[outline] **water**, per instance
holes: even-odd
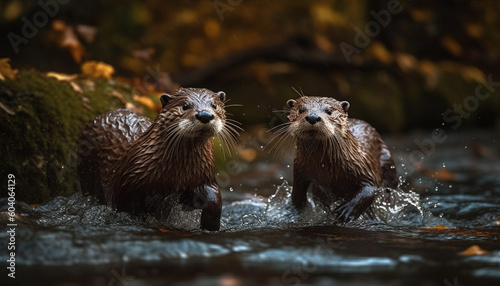
[[[417,167],[409,165],[406,159],[414,148],[411,136],[389,140],[403,182],[397,190],[380,190],[373,208],[358,220],[348,224],[336,224],[330,209],[323,209],[311,200],[303,214],[298,215],[291,206],[290,187],[286,181],[292,179],[289,158],[282,159],[282,164],[272,164],[262,160],[246,166],[245,170],[233,176],[231,183],[223,192],[224,202],[220,232],[209,233],[198,230],[199,212],[184,212],[179,208],[168,221],[159,221],[150,216],[137,217],[124,213],[117,213],[108,207],[97,204],[94,199],[76,194],[68,198],[59,197],[34,209],[18,203],[19,218],[16,233],[16,283],[29,285],[187,285],[498,285],[500,279],[500,167],[496,135],[488,132],[453,134],[448,141],[439,145]],[[484,255],[463,256],[459,254],[474,244],[489,252]],[[0,219],[6,225],[7,213],[2,209]],[[1,232],[0,241],[7,241],[8,233]],[[9,281],[4,270],[0,281]],[[6,261],[5,251],[1,251],[1,260]]]

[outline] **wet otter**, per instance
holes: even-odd
[[[339,199],[343,199],[342,203],[334,210],[339,221],[350,221],[359,217],[372,203],[375,190],[380,187],[388,187],[395,188],[398,184],[397,174],[390,152],[378,133],[371,125],[361,120],[348,118],[348,111],[350,104],[346,101],[338,101],[332,98],[322,97],[303,96],[295,100],[291,99],[287,101],[287,107],[291,109],[288,118],[290,123],[285,123],[280,132],[283,136],[289,136],[296,139],[296,152],[294,162],[293,174],[294,178],[292,196],[292,203],[299,211],[305,207],[307,200],[306,194],[310,184],[314,201],[322,203],[327,206],[331,206]]]
[[[79,162],[78,169],[83,193],[97,196],[102,203],[106,203],[120,211],[126,211],[134,214],[153,213],[164,218],[169,215],[173,204],[181,203],[187,209],[202,209],[201,220],[201,228],[212,231],[219,230],[222,202],[216,179],[213,136],[218,135],[227,144],[233,144],[237,133],[232,124],[226,121],[225,110],[225,93],[221,91],[216,93],[206,89],[182,88],[171,94],[162,94],[160,100],[163,108],[153,123],[147,118],[129,110],[123,109],[100,115],[84,129],[79,144]]]

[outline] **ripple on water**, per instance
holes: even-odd
[[[298,267],[304,267],[316,271],[324,271],[342,273],[349,273],[353,272],[358,273],[388,272],[394,270],[398,263],[397,259],[385,257],[363,257],[347,256],[343,254],[337,254],[331,249],[326,250],[318,246],[314,249],[308,248],[293,248],[271,249],[265,250],[261,252],[248,255],[245,259],[246,266],[257,266],[265,263],[276,270],[285,271],[295,269]]]

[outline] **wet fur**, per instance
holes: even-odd
[[[286,103],[290,109],[288,117],[290,122],[283,124],[277,131],[279,144],[288,144],[293,140],[296,145],[296,152],[294,162],[294,179],[292,197],[292,202],[297,209],[303,209],[307,201],[307,190],[311,186],[314,201],[331,207],[338,199],[343,202],[335,211],[339,220],[348,221],[355,219],[370,206],[374,198],[374,191],[380,187],[397,187],[398,182],[393,160],[387,147],[375,129],[367,123],[361,120],[348,118],[349,103],[338,101],[332,98],[303,96],[296,100],[290,100]],[[317,116],[317,122],[310,124],[307,116]]]
[[[220,226],[221,197],[216,180],[213,136],[218,135],[229,146],[234,145],[238,127],[226,120],[224,106],[225,95],[221,92],[215,93],[206,89],[178,89],[173,95],[162,95],[161,99],[163,107],[157,118],[152,122],[147,118],[129,110],[122,109],[99,116],[84,129],[79,145],[79,154],[80,160],[78,168],[81,180],[83,193],[91,194],[120,211],[125,211],[136,214],[145,213],[153,213],[162,217],[168,217],[172,204],[181,203],[188,209],[202,209],[201,227],[210,230],[218,230]],[[214,115],[213,123],[205,124],[195,118],[202,109]]]

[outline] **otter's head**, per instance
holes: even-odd
[[[298,139],[306,139],[327,140],[339,136],[343,136],[348,129],[347,114],[350,104],[346,101],[338,101],[332,98],[322,97],[303,96],[295,100],[291,99],[287,101],[287,107],[291,109],[288,117],[290,124],[288,128],[289,134]]]
[[[224,110],[225,93],[221,91],[215,92],[201,88],[181,88],[171,94],[165,94],[161,95],[160,99],[162,106],[162,110],[159,116],[168,122],[169,127],[165,131],[171,133],[176,132],[177,136],[188,137],[210,137],[218,134],[223,131],[226,121],[225,108]]]

